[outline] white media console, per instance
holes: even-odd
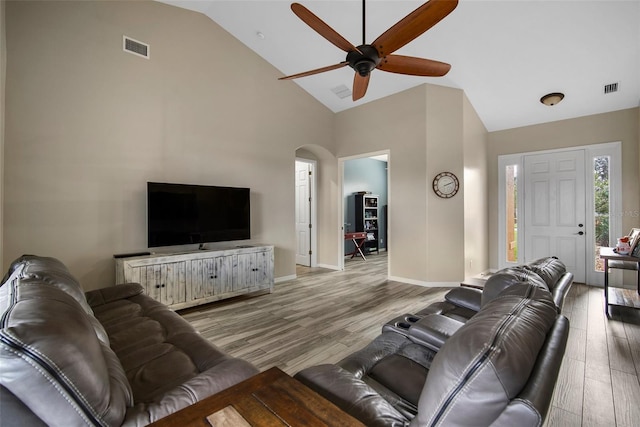
[[[131,283],[140,283],[146,291],[148,295],[176,310],[194,306],[249,293],[269,293],[273,291],[274,281],[274,247],[267,245],[255,245],[220,249],[200,250],[190,252],[157,254],[120,258],[116,258],[116,284]]]

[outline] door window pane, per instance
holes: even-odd
[[[600,156],[594,158],[594,206],[593,206],[595,230],[594,266],[596,271],[604,271],[604,266],[602,261],[599,256],[599,248],[609,246],[610,192],[609,166],[610,162],[610,156]]]
[[[518,236],[517,205],[517,165],[508,165],[506,168],[506,207],[506,234],[507,262],[517,262],[518,258]]]

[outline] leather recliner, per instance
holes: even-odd
[[[531,282],[519,282],[505,288],[484,304],[476,314],[463,323],[443,315],[431,313],[411,325],[405,334],[387,329],[367,346],[337,363],[310,367],[299,372],[295,377],[368,426],[376,427],[389,426],[541,426],[547,413],[566,344],[569,327],[569,321],[559,313],[551,292]],[[449,338],[439,337],[442,318],[460,323]]]
[[[566,270],[565,264],[555,257],[544,257],[523,265],[505,268],[494,273],[487,281],[483,290],[464,287],[454,288],[445,295],[445,300],[431,305],[414,313],[418,318],[430,314],[441,314],[460,321],[465,322],[479,311],[484,302],[489,301],[495,297],[499,292],[515,283],[528,282],[547,290],[551,293],[558,312],[561,313],[564,301],[573,281],[573,274]]]

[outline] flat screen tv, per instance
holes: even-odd
[[[147,182],[147,203],[148,247],[155,247],[250,239],[250,189],[244,188]]]

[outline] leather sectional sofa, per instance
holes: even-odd
[[[120,285],[84,293],[78,282],[61,262],[52,258],[24,256],[12,264],[0,287],[0,426],[9,426],[146,425],[256,374],[258,370],[246,361],[230,357],[203,338],[179,315],[143,293],[139,284]]]
[[[444,301],[435,303],[415,314],[402,315],[383,326],[382,333],[364,348],[348,356],[336,364],[319,365],[302,370],[295,377],[368,426],[374,427],[393,426],[541,426],[547,414],[568,337],[569,321],[560,313],[564,299],[572,283],[572,276],[556,258],[546,258],[527,265],[497,272],[487,282],[483,291],[465,288],[456,288],[447,294]]]

